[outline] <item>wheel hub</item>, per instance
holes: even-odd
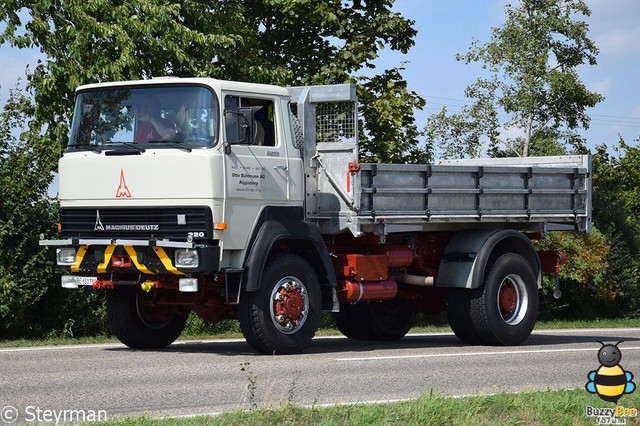
[[[513,312],[516,307],[517,301],[517,294],[515,290],[511,287],[503,287],[500,292],[499,304],[501,313],[504,317],[506,317]]]
[[[309,302],[304,284],[298,279],[294,277],[286,277],[279,281],[272,294],[272,320],[275,326],[282,332],[286,334],[291,334],[296,332],[304,323],[306,319],[309,307]]]
[[[274,308],[277,316],[282,315],[293,320],[300,318],[304,305],[304,301],[301,295],[296,292],[287,293],[283,288],[278,293],[281,300],[276,300]]]
[[[525,317],[527,312],[529,301],[524,280],[517,274],[510,274],[505,277],[500,285],[497,296],[497,303],[500,314],[505,322],[510,325],[518,325]]]

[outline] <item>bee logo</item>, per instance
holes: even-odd
[[[602,346],[598,352],[598,359],[601,365],[597,370],[589,372],[587,376],[589,380],[584,387],[589,393],[596,394],[602,399],[609,402],[617,403],[623,394],[630,394],[635,391],[636,385],[632,382],[633,374],[624,370],[619,364],[622,358],[621,350],[617,347],[623,341],[620,341],[615,344],[606,344],[599,342]]]

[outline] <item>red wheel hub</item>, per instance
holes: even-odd
[[[300,280],[292,276],[288,276],[280,280],[276,285],[271,295],[272,301],[270,316],[274,324],[279,331],[285,334],[292,334],[297,332],[305,324],[309,309],[309,301],[306,289]]]
[[[502,286],[500,290],[499,299],[499,307],[501,314],[505,317],[514,312],[517,304],[517,293],[515,289],[511,286]]]
[[[300,319],[302,313],[304,308],[304,301],[302,296],[298,290],[287,291],[287,290],[283,288],[277,293],[281,296],[280,300],[276,300],[274,303],[274,311],[277,316],[281,315],[292,321]]]

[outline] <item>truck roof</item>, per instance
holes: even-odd
[[[158,77],[146,80],[135,80],[95,83],[79,86],[76,91],[92,90],[116,87],[131,86],[143,86],[173,84],[197,84],[209,86],[215,90],[225,90],[243,92],[259,93],[282,96],[290,96],[289,91],[285,88],[279,86],[264,84],[232,81],[209,78],[201,78],[197,77],[191,78],[169,77]]]

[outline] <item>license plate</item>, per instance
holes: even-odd
[[[97,277],[76,277],[78,281],[77,282],[78,285],[81,286],[91,286],[97,281]]]

